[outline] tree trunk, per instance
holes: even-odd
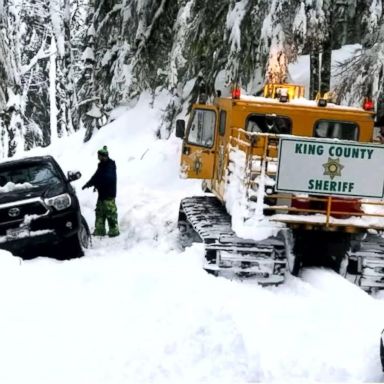
[[[310,77],[309,98],[314,100],[319,89],[320,71],[319,64],[320,66],[319,53],[311,50],[310,55]]]
[[[321,95],[323,95],[330,90],[331,72],[331,58],[332,54],[331,39],[328,39],[323,46],[323,50],[321,63],[320,78],[320,91]]]
[[[322,45],[322,56],[320,72],[320,90],[321,98],[325,93],[330,91],[331,73],[331,62],[333,43],[333,37],[332,28],[334,23],[337,19],[335,16],[335,6],[337,5],[331,3],[331,1],[325,1],[324,6],[326,7],[325,12],[327,16],[329,28],[324,41]]]
[[[58,113],[59,113],[56,102],[57,93],[56,90],[57,68],[56,64],[57,52],[56,43],[54,34],[53,36],[52,34],[50,50],[49,75],[49,89],[50,111],[50,144],[57,142],[58,136]]]

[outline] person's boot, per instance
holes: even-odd
[[[108,236],[111,237],[115,237],[120,235],[119,230],[118,228],[111,228],[108,233]]]

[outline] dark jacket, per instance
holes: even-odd
[[[99,200],[103,200],[116,197],[116,185],[117,181],[116,170],[116,165],[113,160],[108,158],[107,160],[99,162],[98,167],[95,173],[88,182],[83,186],[86,188],[94,186],[97,189],[99,196],[98,195]]]

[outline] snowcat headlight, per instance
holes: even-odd
[[[45,200],[46,205],[49,206],[53,207],[57,210],[60,211],[65,209],[71,206],[71,199],[70,195],[66,193],[52,198],[46,199]]]

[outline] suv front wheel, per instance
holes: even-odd
[[[64,240],[59,246],[59,259],[70,259],[80,257],[84,255],[84,251],[82,250],[89,248],[91,244],[91,236],[89,228],[87,223],[83,216],[81,218],[80,227],[78,232],[70,237]]]
[[[80,228],[78,234],[79,242],[82,249],[86,249],[90,247],[91,243],[91,234],[87,223],[83,216],[82,218],[81,216],[81,221]]]

